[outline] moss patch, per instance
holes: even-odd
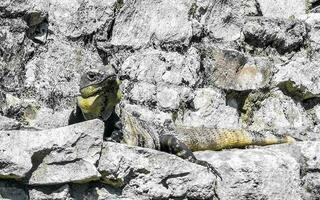
[[[293,81],[286,81],[279,84],[278,85],[278,86],[282,92],[286,95],[291,97],[297,101],[301,101],[312,98],[319,96],[308,91],[306,87],[299,85],[298,85]]]

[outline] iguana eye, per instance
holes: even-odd
[[[94,81],[96,78],[96,74],[91,72],[89,72],[87,73],[87,77],[90,81]]]

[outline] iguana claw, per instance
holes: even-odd
[[[223,180],[221,175],[211,164],[206,161],[200,160],[196,160],[195,163],[205,167],[212,173],[216,176],[220,178],[221,182]]]

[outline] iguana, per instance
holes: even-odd
[[[292,137],[285,135],[278,135],[269,133],[263,134],[252,132],[242,129],[237,130],[225,129],[198,128],[194,127],[176,127],[174,131],[166,132],[158,131],[149,123],[142,120],[137,116],[122,109],[120,113],[121,119],[115,113],[115,106],[120,101],[121,95],[119,88],[120,83],[113,68],[109,66],[101,69],[90,70],[81,76],[80,85],[80,90],[81,96],[77,96],[77,109],[70,115],[69,124],[71,124],[95,118],[101,118],[105,123],[105,138],[118,142],[122,142],[126,144],[151,148],[167,152],[178,156],[191,162],[205,166],[212,170],[216,175],[220,176],[218,172],[207,162],[196,159],[192,151],[203,150],[219,150],[227,148],[244,147],[251,145],[266,145],[284,143],[289,143],[295,141]]]

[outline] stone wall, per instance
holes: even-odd
[[[316,0],[160,0],[153,1],[142,0],[0,0],[0,127],[0,197],[10,199],[215,199],[320,199],[319,131],[320,125],[320,13],[320,2]],[[174,156],[152,150],[104,142],[101,133],[101,123],[97,121],[66,127],[68,117],[75,104],[74,97],[78,95],[80,74],[88,69],[111,64],[122,81],[121,88],[123,95],[121,105],[129,111],[138,113],[143,120],[155,122],[169,129],[177,125],[200,126],[214,128],[239,128],[263,132],[269,130],[294,136],[298,141],[292,145],[278,145],[262,148],[226,150],[219,152],[196,152],[197,157],[212,163],[223,176],[222,182],[202,167],[182,160]]]

